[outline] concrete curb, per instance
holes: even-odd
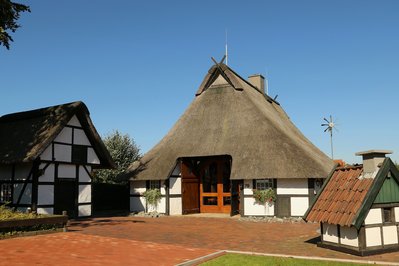
[[[330,261],[337,262],[360,263],[366,264],[387,265],[392,265],[399,266],[399,263],[394,262],[378,261],[362,260],[340,259],[333,258],[317,257],[313,256],[309,257],[310,256],[301,256],[281,254],[264,253],[250,252],[242,251],[226,250],[222,250],[217,252],[204,256],[188,261],[175,265],[178,266],[190,266],[197,265],[204,262],[218,257],[227,254],[240,254],[247,255],[266,256],[273,257],[292,258],[310,260]]]

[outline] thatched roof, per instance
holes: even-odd
[[[0,164],[6,164],[26,162],[31,162],[38,158],[41,154],[56,137],[67,124],[74,115],[78,118],[99,158],[102,167],[114,168],[114,164],[112,159],[95,128],[90,118],[88,109],[83,102],[73,102],[70,103],[33,110],[5,115],[0,117]]]
[[[144,180],[166,179],[176,164],[178,159],[184,157],[197,157],[219,155],[230,155],[232,159],[231,179],[276,178],[325,178],[334,166],[333,161],[311,143],[294,125],[279,104],[246,81],[224,64],[214,66],[209,70],[192,103],[165,137],[138,162],[133,163],[125,173],[135,179]]]

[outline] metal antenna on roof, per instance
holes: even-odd
[[[330,120],[326,120],[328,119],[324,118],[324,121],[328,122],[326,123],[321,124],[321,126],[326,126],[324,132],[327,132],[327,130],[330,134],[331,152],[331,158],[334,159],[333,152],[333,129],[335,129],[338,133],[338,128],[337,130],[336,125],[338,124],[334,123],[332,116],[330,114]]]
[[[226,65],[228,65],[228,52],[227,37],[227,28],[225,31],[225,53],[226,61]]]

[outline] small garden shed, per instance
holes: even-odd
[[[12,207],[22,210],[29,208],[40,213],[59,214],[66,210],[70,217],[90,216],[92,212],[91,173],[93,168],[112,168],[114,163],[96,130],[90,118],[88,109],[83,102],[74,102],[61,105],[23,112],[10,114],[0,117],[0,204],[8,203]]]
[[[320,223],[321,231],[321,239],[320,246],[360,255],[366,255],[388,251],[399,250],[399,174],[398,170],[390,158],[384,158],[391,151],[377,150],[356,153],[363,156],[363,164],[336,168],[326,181],[316,199],[304,216],[305,221]]]

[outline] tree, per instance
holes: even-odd
[[[117,167],[116,169],[112,170],[106,169],[96,170],[94,173],[94,182],[109,183],[127,183],[127,180],[120,179],[118,176],[126,170],[131,163],[137,160],[141,157],[139,148],[131,137],[127,134],[123,135],[117,129],[115,131],[109,134],[103,139],[104,143],[107,148]]]
[[[8,49],[10,48],[10,42],[13,42],[13,39],[7,31],[15,32],[20,26],[17,22],[20,16],[20,12],[26,12],[24,11],[30,12],[30,7],[19,3],[14,3],[9,0],[0,0],[0,44],[4,46]]]

